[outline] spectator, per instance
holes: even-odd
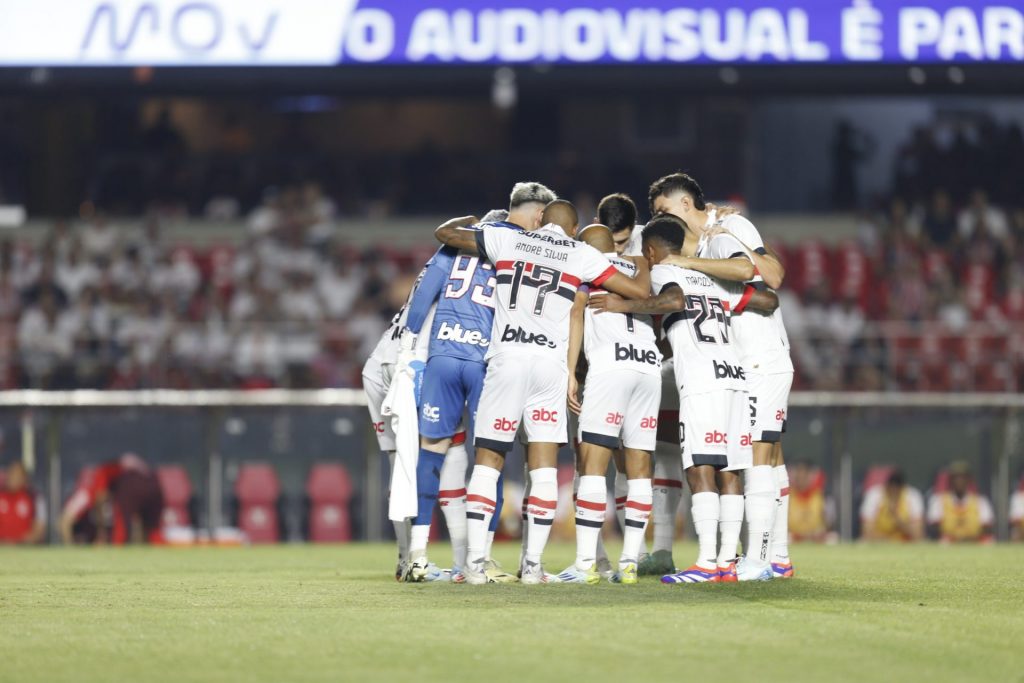
[[[360,276],[352,267],[349,261],[340,249],[336,249],[329,264],[321,267],[317,283],[317,290],[328,317],[334,320],[344,319],[350,312],[355,301],[359,294],[362,285]]]
[[[948,469],[948,490],[933,493],[929,501],[928,510],[928,522],[935,536],[945,543],[972,542],[993,542],[992,529],[995,518],[991,505],[987,498],[976,492],[973,477],[967,462],[958,461],[951,464]]]
[[[100,277],[100,271],[93,263],[85,260],[83,250],[80,241],[73,241],[67,253],[66,259],[58,262],[56,267],[55,280],[72,301],[76,299],[84,288],[96,286]]]
[[[28,378],[28,383],[37,388],[58,388],[65,383],[77,333],[77,319],[73,314],[61,312],[53,295],[47,291],[42,296],[38,304],[27,310],[22,316],[18,326],[17,336],[21,361]]]
[[[831,504],[825,494],[825,479],[822,470],[808,461],[797,461],[792,466],[790,472],[789,528],[791,539],[795,542],[824,542],[828,534],[832,515]]]
[[[977,236],[982,236],[998,242],[1003,242],[1008,239],[1010,234],[1008,221],[1005,213],[999,209],[989,204],[987,193],[981,189],[976,189],[971,193],[970,204],[961,211],[958,217],[958,235],[961,240],[968,241]]]
[[[44,499],[35,493],[30,484],[27,470],[20,461],[16,461],[7,466],[4,489],[0,493],[0,544],[36,544],[43,540],[46,524],[46,508]]]
[[[156,475],[137,455],[126,453],[116,460],[110,461],[86,473],[80,480],[79,485],[65,504],[60,523],[61,536],[64,543],[81,542],[122,544],[129,543],[162,543],[160,526],[163,507],[163,496]],[[102,514],[102,508],[108,501],[112,507],[112,522],[108,526]]]
[[[110,258],[117,248],[119,241],[118,231],[102,216],[96,216],[81,233],[81,241],[85,254],[89,259]]]
[[[922,222],[924,232],[933,245],[944,247],[949,245],[958,234],[958,221],[954,213],[951,197],[943,188],[933,192],[929,205],[924,214]]]
[[[1015,541],[1024,541],[1024,476],[1022,476],[1017,490],[1013,493],[1010,503],[1009,519],[1011,527],[1011,539]]]
[[[889,476],[885,484],[872,487],[866,492],[860,511],[863,540],[904,542],[921,540],[924,534],[924,502],[921,493],[907,484],[903,472],[897,468]]]

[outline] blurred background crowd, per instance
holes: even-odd
[[[277,137],[258,145],[261,128],[227,112],[208,134],[218,141],[214,151],[193,151],[171,114],[188,110],[154,106],[107,111],[95,135],[96,159],[86,184],[90,192],[72,216],[0,237],[0,379],[4,388],[279,387],[357,387],[360,366],[403,299],[412,279],[434,248],[429,232],[443,213],[482,212],[503,202],[514,171],[495,168],[480,149],[452,155],[429,144],[374,159],[316,154],[315,119],[294,114],[280,118]],[[1024,142],[1019,121],[1005,123],[973,113],[914,126],[889,152],[886,185],[863,189],[864,165],[881,154],[872,133],[839,119],[830,131],[829,211],[809,213],[809,229],[787,232],[785,214],[761,230],[788,268],[782,302],[797,367],[797,389],[1015,391],[1024,379],[1024,213],[1018,178],[1024,177]],[[587,216],[601,194],[627,188],[643,204],[645,179],[659,172],[640,163],[581,167],[568,147],[537,175],[576,202]],[[9,200],[26,196],[16,144],[5,139],[0,190]],[[748,212],[757,224],[762,215],[736,182],[706,191]],[[388,220],[402,214],[419,236],[392,240]],[[845,231],[834,226],[834,212],[848,208]],[[193,222],[233,226],[204,234]],[[700,152],[691,168],[701,179]]]

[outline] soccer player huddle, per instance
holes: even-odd
[[[648,196],[652,220],[638,226],[636,204],[625,194],[608,195],[599,204],[597,222],[582,227],[575,207],[538,182],[515,185],[507,211],[451,219],[434,233],[442,246],[424,268],[409,297],[363,368],[364,384],[380,446],[392,460],[389,512],[400,545],[396,579],[413,582],[443,580],[461,583],[637,583],[639,575],[658,575],[668,584],[765,580],[794,576],[788,553],[788,482],[781,446],[793,369],[776,290],[786,274],[751,222],[732,209],[712,206],[693,177],[677,172],[653,182]],[[527,445],[522,554],[516,575],[506,572],[490,555],[501,507],[505,458],[518,439]],[[571,433],[575,447],[576,562],[557,575],[545,572],[542,560],[558,504],[557,455]],[[671,550],[684,475],[692,495],[691,515],[700,548],[695,563],[681,570],[676,568]],[[599,537],[608,506],[608,464],[615,465],[615,505],[623,535],[623,550],[614,568]],[[443,511],[453,549],[453,568],[443,571],[426,558],[431,521],[436,505]],[[474,439],[475,464],[467,484],[467,433]],[[738,554],[744,518],[747,526],[744,555]],[[654,526],[650,553],[645,540],[648,523]]]

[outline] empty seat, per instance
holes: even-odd
[[[162,526],[167,527],[176,527],[191,526],[192,522],[189,507],[192,496],[192,486],[188,475],[184,468],[179,465],[165,465],[157,467],[157,475],[163,496],[164,506],[162,514]]]
[[[353,491],[350,477],[344,466],[336,463],[320,463],[313,466],[307,479],[306,492],[310,502],[309,540],[316,543],[347,542],[351,540],[351,520],[349,508]]]
[[[273,467],[266,463],[248,463],[241,466],[235,485],[235,493],[238,503],[238,526],[252,543],[274,543],[280,541],[280,521],[277,506],[280,495],[280,482]]]

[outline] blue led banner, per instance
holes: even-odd
[[[578,0],[520,0],[510,3],[439,0],[432,2],[389,2],[382,0],[4,0],[0,2],[0,66],[109,66],[124,65],[213,66],[511,64],[592,64],[983,63],[1024,61],[1024,7],[1018,2],[907,2],[763,0],[685,2],[664,0],[585,2]]]

